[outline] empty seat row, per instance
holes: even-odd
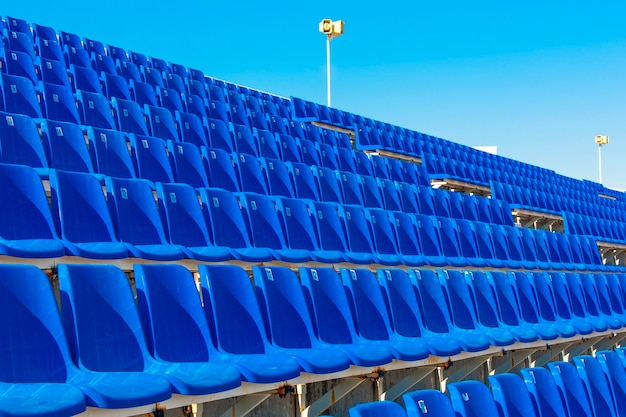
[[[375,416],[402,417],[432,416],[445,417],[511,417],[520,416],[529,417],[552,416],[558,417],[591,416],[616,417],[624,415],[623,405],[625,400],[626,353],[623,349],[598,351],[594,356],[585,355],[572,358],[574,363],[561,361],[548,363],[548,368],[535,367],[522,369],[519,375],[509,373],[493,375],[487,378],[490,388],[478,381],[471,380],[454,383],[447,386],[449,397],[439,391],[433,390],[424,390],[407,393],[402,397],[405,408],[396,403],[385,401],[366,403],[354,406],[348,411],[351,417],[371,417]]]
[[[202,302],[192,274],[181,265],[136,265],[134,271],[137,296],[137,305],[125,273],[111,265],[60,265],[57,269],[62,302],[60,317],[47,275],[31,265],[4,265],[0,267],[2,309],[0,330],[5,348],[0,365],[0,380],[7,384],[64,384],[46,389],[66,394],[47,404],[47,409],[74,401],[74,410],[85,405],[108,408],[124,408],[161,401],[173,394],[200,395],[236,388],[243,381],[259,383],[280,382],[298,377],[300,373],[334,373],[352,365],[370,367],[383,365],[394,359],[408,361],[424,359],[431,355],[448,357],[464,351],[482,351],[491,345],[504,346],[520,341],[572,336],[580,332],[623,327],[625,318],[614,310],[594,314],[590,304],[598,298],[593,291],[605,295],[609,279],[620,289],[618,278],[574,276],[569,281],[573,300],[584,305],[579,316],[551,318],[547,312],[554,303],[532,294],[550,294],[539,288],[540,281],[550,288],[556,288],[549,277],[498,273],[439,271],[439,277],[431,270],[410,271],[379,270],[378,278],[369,270],[343,269],[340,276],[332,269],[300,269],[300,278],[287,267],[253,267],[254,285],[245,271],[237,266],[199,265]],[[565,390],[576,389],[569,375],[563,376]],[[476,297],[477,311],[467,304],[468,297]],[[585,331],[585,318],[593,324]],[[76,387],[85,396],[76,398]],[[612,398],[607,390],[604,400]]]

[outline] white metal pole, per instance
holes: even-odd
[[[598,144],[598,152],[599,170],[599,183],[602,184],[602,162],[601,149],[602,145],[600,144]]]
[[[331,104],[331,80],[330,59],[330,36],[327,37],[326,45],[327,67],[327,104],[330,108]]]

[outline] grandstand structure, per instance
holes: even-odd
[[[626,352],[620,344],[626,335],[626,195],[593,182],[566,177],[549,170],[467,147],[447,140],[293,97],[285,98],[207,76],[198,70],[7,16],[0,21],[0,282],[0,416],[103,416],[164,415],[399,416],[442,415],[523,416],[626,415]]]

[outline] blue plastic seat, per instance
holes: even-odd
[[[448,265],[449,259],[445,257],[442,251],[442,245],[439,230],[439,222],[437,218],[433,216],[428,216],[419,214],[414,217],[415,221],[417,235],[419,239],[419,244],[427,264],[438,267]],[[459,265],[461,263],[454,261]]]
[[[392,330],[390,321],[381,289],[376,277],[371,271],[363,269],[341,269],[341,275],[343,284],[346,289],[354,313],[354,317],[358,334],[371,343],[380,344],[390,350],[395,358],[399,360],[412,361],[423,359],[429,356],[430,350],[426,341],[416,337],[400,336]]]
[[[226,123],[230,123],[232,119],[229,106],[225,103],[218,100],[209,100],[206,104],[205,112],[207,117],[225,122]]]
[[[7,29],[11,31],[20,32],[28,35],[32,37],[32,30],[29,24],[26,20],[15,18],[5,15],[3,19],[7,26]]]
[[[43,120],[41,127],[44,142],[48,148],[48,159],[51,168],[69,171],[82,172],[94,172],[91,159],[85,141],[84,134],[77,124],[47,120]]]
[[[70,351],[77,347],[73,344],[68,345],[51,286],[45,274],[34,266],[2,265],[0,269],[2,302],[1,326],[4,343],[1,379],[13,385],[2,384],[7,390],[6,395],[0,395],[0,408],[2,412],[12,399],[11,407],[7,409],[7,415],[49,415],[60,416],[73,415],[84,410],[86,406],[108,408],[126,408],[149,404],[167,399],[172,395],[166,380],[157,376],[142,374],[138,372],[80,372],[72,362]],[[81,394],[74,392],[77,387]],[[11,392],[17,395],[11,398]]]
[[[87,50],[91,53],[96,53],[104,55],[106,54],[104,44],[99,41],[93,40],[86,38],[84,38],[84,45]]]
[[[222,358],[213,345],[194,279],[190,272],[180,265],[135,265],[134,269],[138,296],[138,306],[148,349],[157,360],[182,363],[190,367],[196,368],[196,375],[200,377],[200,390],[210,393],[223,391],[240,386],[240,375],[237,367],[225,363],[227,358]]]
[[[343,199],[337,171],[332,171],[331,169],[317,166],[312,166],[311,169],[316,180],[317,185],[320,192],[321,201],[339,203],[343,203]]]
[[[64,58],[63,51],[60,44],[56,38],[52,40],[41,38],[38,37],[35,42],[35,47],[37,51],[37,55],[41,58],[47,60],[59,62],[64,64]]]
[[[51,59],[41,58],[39,67],[40,73],[41,78],[44,83],[51,84],[60,85],[70,87],[70,83],[66,66],[64,61],[59,61],[53,60]]]
[[[107,176],[123,178],[136,178],[134,167],[131,159],[131,155],[127,145],[127,140],[123,133],[113,130],[101,129],[89,127],[87,133],[90,148],[93,150],[93,164],[96,172]]]
[[[565,417],[567,416],[564,404],[555,381],[550,371],[545,368],[536,367],[532,368],[521,369],[520,372],[529,393],[533,401],[535,415],[543,417]]]
[[[167,146],[173,172],[176,182],[188,184],[194,187],[209,187],[208,177],[203,162],[200,150],[193,144],[187,143],[168,141]]]
[[[416,189],[415,185],[407,183],[401,182],[397,182],[395,185],[401,204],[403,212],[408,213],[419,213],[420,211],[416,193]]]
[[[570,291],[566,282],[565,273],[553,272],[549,274],[549,281],[544,274],[545,284],[549,286],[553,294],[556,308],[559,316],[569,321],[577,330],[579,334],[588,334],[596,330],[594,322],[585,315],[584,310],[581,305],[577,304],[575,309],[574,305],[578,301],[571,296]],[[536,283],[538,290],[540,290],[540,283]],[[605,330],[607,327],[600,327]]]
[[[349,302],[340,277],[334,270],[325,268],[315,269],[300,268],[300,276],[306,300],[311,300],[308,305],[315,329],[315,333],[321,342],[331,348],[339,350],[345,353],[353,364],[359,366],[379,366],[392,361],[392,354],[389,349],[382,345],[373,343],[364,339],[357,334]]]
[[[386,263],[394,265],[399,264],[399,258],[393,255],[386,258],[385,256],[379,257],[377,256],[370,226],[369,213],[363,207],[346,205],[347,206],[338,206],[340,210],[340,214],[343,221],[348,251],[346,253],[346,257],[349,262],[360,264],[365,264],[373,262]]]
[[[167,241],[152,188],[148,182],[144,180],[109,178],[108,176],[105,183],[109,197],[109,206],[119,240],[125,244],[130,255],[137,258],[162,261],[183,259],[183,248],[171,244]]]
[[[361,181],[361,178],[351,172],[339,171],[338,174],[339,175],[338,180],[341,186],[343,200],[346,204],[350,204],[362,206],[364,205],[364,199],[363,192],[360,181]]]
[[[69,32],[61,31],[59,33],[61,42],[65,45],[73,46],[74,47],[79,47],[83,48],[83,43],[81,37],[75,34]]]
[[[39,80],[33,58],[28,53],[9,50],[2,50],[0,53],[0,62],[3,65],[2,72],[11,75],[24,77],[30,80],[32,84],[37,84]]]
[[[195,114],[190,113],[176,112],[175,115],[175,120],[179,135],[182,141],[187,143],[191,143],[199,147],[204,146],[208,146],[209,143],[207,134],[201,119]]]
[[[129,140],[131,151],[131,156],[135,165],[135,170],[138,177],[152,181],[157,182],[171,183],[175,182],[173,172],[168,157],[166,142],[158,138],[153,137],[130,134]]]
[[[505,414],[499,414],[497,406],[487,386],[478,381],[469,380],[467,381],[453,383],[447,386],[448,391],[451,399],[452,406],[458,417],[496,417]]]
[[[470,287],[475,299],[476,305],[477,317],[482,324],[489,327],[497,327],[511,332],[517,341],[524,343],[532,342],[538,339],[537,333],[531,329],[510,322],[503,321],[503,313],[507,307],[506,301],[501,309],[496,296],[495,286],[490,272],[476,271],[466,272],[466,281]]]
[[[614,351],[610,351],[597,351],[595,355],[606,377],[617,415],[624,415],[626,404],[626,370],[618,354]]]
[[[202,148],[201,151],[206,162],[207,166],[207,171],[211,187],[220,188],[234,192],[239,191],[239,187],[238,174],[232,156],[224,150],[217,148]]]
[[[145,105],[144,110],[149,128],[152,136],[165,140],[171,140],[178,141],[180,140],[177,129],[175,125],[174,118],[169,110],[161,107],[156,107]]]
[[[62,242],[58,239],[41,180],[33,169],[25,166],[0,164],[0,195],[4,202],[0,207],[0,253],[9,256],[25,258],[50,258],[63,256],[65,252]]]
[[[79,124],[80,120],[74,97],[69,86],[65,86],[43,83],[43,103],[45,110],[45,114],[48,119]]]
[[[476,332],[466,331],[460,329],[453,325],[451,314],[448,307],[450,303],[445,293],[442,285],[436,273],[430,270],[410,270],[409,275],[416,284],[415,287],[423,315],[423,320],[424,324],[428,330],[434,333],[447,334],[456,339],[461,346],[462,350],[469,352],[475,352],[484,350],[489,347],[489,339],[484,335]]]
[[[95,71],[89,67],[82,67],[71,64],[69,68],[69,73],[74,91],[81,90],[88,92],[101,94],[103,93],[100,81]]]
[[[26,115],[35,118],[42,118],[42,112],[39,103],[40,100],[32,82],[28,78],[0,73],[0,91],[4,100],[4,111],[12,113],[16,113]]]
[[[137,134],[147,136],[148,134],[148,130],[144,120],[144,116],[139,105],[133,101],[119,99],[114,97],[111,101],[115,116],[119,129],[124,132]]]
[[[419,209],[418,213],[425,215],[435,215],[434,194],[434,190],[428,186],[418,185],[415,190]]]
[[[89,174],[50,170],[50,184],[52,192],[52,199],[53,215],[57,224],[57,229],[68,254],[87,258],[100,259],[116,259],[125,258],[128,254],[125,245],[119,242],[116,238],[112,221],[100,183],[96,177]]]
[[[253,267],[254,280],[257,295],[270,341],[274,347],[279,348],[281,353],[288,353],[297,360],[302,371],[313,373],[325,373],[336,372],[347,368],[351,365],[348,357],[340,351],[328,349],[316,338],[311,318],[305,302],[304,294],[297,276],[294,272],[286,268],[276,267]]]
[[[598,359],[588,355],[574,357],[574,362],[581,380],[584,386],[594,415],[599,416],[617,416],[612,392],[606,375]]]
[[[572,311],[577,317],[584,318],[590,322],[596,331],[602,332],[609,329],[609,323],[598,312],[597,306],[589,305],[583,290],[581,279],[579,274],[571,273],[565,273],[565,282],[563,283],[570,295],[572,306]]]
[[[338,148],[337,153],[338,161],[340,170],[348,172],[355,174],[357,173],[355,154],[352,149],[344,148]]]
[[[153,358],[149,353],[133,294],[125,274],[115,266],[107,265],[61,265],[59,269],[59,282],[63,300],[62,309],[62,319],[69,334],[73,357],[81,369],[86,371],[107,372],[140,372],[147,377],[154,376],[165,379],[174,393],[186,395],[203,395],[226,390],[239,386],[239,379],[235,368],[221,365]],[[104,327],[108,331],[94,332],[95,327]],[[222,378],[215,378],[214,372],[218,373]]]
[[[269,158],[282,160],[282,154],[280,150],[279,142],[275,134],[269,131],[263,130],[255,130],[254,135],[257,139],[257,144],[259,152],[259,156]]]
[[[141,75],[138,66],[132,62],[113,57],[116,59],[116,65],[118,73],[124,78],[130,82],[131,80],[136,81],[142,81]]]
[[[615,289],[619,290],[619,286],[610,288],[608,278],[609,274],[585,274],[584,280],[590,280],[595,287],[598,300],[598,304],[601,312],[605,316],[617,319],[624,327],[626,324],[626,316],[624,312],[624,308],[621,301],[621,296],[616,298]]]
[[[593,414],[589,399],[582,381],[574,365],[568,362],[550,362],[548,365],[559,391],[568,416],[573,417],[586,417]]]
[[[165,81],[162,72],[157,69],[141,64],[139,68],[140,72],[142,76],[142,81],[150,85],[154,88],[159,87],[165,87]]]
[[[202,210],[201,203],[198,198],[197,190],[186,184],[172,184],[156,183],[156,191],[160,208],[164,210],[163,224],[168,240],[171,244],[182,246],[186,257],[200,261],[213,262],[226,261],[232,259],[232,254],[228,248],[213,245]]]
[[[586,306],[589,313],[593,316],[600,317],[608,326],[611,329],[617,330],[624,326],[624,324],[617,315],[613,313],[607,303],[603,302],[599,296],[598,289],[592,275],[586,274],[579,274],[579,278]]]
[[[288,169],[285,163],[280,160],[260,157],[259,161],[261,165],[262,172],[267,181],[269,193],[275,196],[280,196],[292,198],[295,198],[295,191],[292,184]]]
[[[398,252],[402,257],[402,262],[406,265],[416,267],[422,266],[426,264],[426,260],[421,249],[417,233],[415,224],[411,216],[402,212],[391,212],[390,221],[395,232],[395,236],[397,240],[397,246]]]
[[[384,202],[379,185],[379,179],[372,176],[363,175],[359,177],[361,182],[362,186],[364,201],[364,206],[372,208],[384,208]]]
[[[153,88],[150,84],[145,83],[131,79],[129,82],[129,86],[130,96],[132,97],[132,101],[135,101],[142,109],[145,105],[155,107],[159,106],[155,92]]]
[[[108,99],[104,96],[100,94],[77,90],[76,96],[82,124],[96,128],[118,130],[117,129],[111,110],[111,105]]]
[[[283,154],[283,160],[287,162],[294,162],[298,163],[303,161],[300,153],[300,149],[296,141],[292,136],[285,134],[280,134],[278,135],[282,156]]]
[[[221,120],[213,119],[208,119],[203,122],[207,128],[209,139],[210,147],[215,148],[222,149],[230,153],[235,151],[235,145],[232,138],[227,124]]]
[[[404,394],[402,397],[408,416],[413,417],[429,416],[446,417],[456,417],[449,398],[446,395],[439,391],[431,389],[424,389]]]
[[[532,273],[528,272],[510,272],[511,282],[518,297],[521,316],[527,323],[531,324],[540,335],[540,338],[544,340],[551,340],[560,336],[565,337],[570,337],[576,334],[575,329],[568,323],[558,323],[552,320],[554,318],[552,309],[544,311],[553,315],[543,316],[537,297],[537,292],[533,285]]]
[[[286,353],[275,353],[268,339],[261,312],[248,275],[243,269],[235,266],[217,266],[199,265],[199,271],[204,303],[204,311],[216,346],[222,358],[228,358],[238,367],[244,382],[265,383],[285,381],[300,376],[300,364]]]
[[[103,86],[103,90],[108,99],[112,99],[115,98],[129,101],[136,98],[131,93],[128,82],[122,77],[115,74],[117,72],[109,73],[98,68],[96,69],[101,71],[101,78]],[[106,59],[111,59],[107,55]]]
[[[251,262],[262,262],[271,260],[275,257],[273,251],[268,248],[253,247],[248,233],[247,220],[242,205],[236,194],[226,190],[214,188],[199,189],[204,217],[211,236],[216,245],[228,248],[235,259]]]
[[[507,373],[489,376],[488,379],[495,403],[498,407],[501,416],[506,417],[539,417],[534,406],[532,398],[522,378],[517,375]]]
[[[275,200],[279,214],[285,237],[286,242],[290,249],[306,250],[312,259],[319,262],[332,263],[339,263],[344,261],[344,257],[342,253],[337,251],[330,251],[322,250],[319,245],[315,230],[315,213],[311,206],[301,199],[280,198]]]
[[[261,170],[261,166],[257,157],[247,154],[233,154],[233,160],[236,161],[240,182],[239,182],[241,190],[245,192],[250,192],[265,195],[269,194],[265,177]]]
[[[163,88],[157,87],[156,92],[158,101],[160,106],[167,109],[173,113],[176,111],[182,112],[184,109],[183,102],[181,98],[181,92],[168,88]]]
[[[93,70],[92,65],[91,57],[89,53],[81,46],[77,46],[65,44],[63,48],[63,52],[65,57],[65,61],[67,65],[71,68],[73,66],[91,70]]]
[[[515,336],[511,330],[504,327],[499,327],[497,322],[490,322],[491,326],[486,325],[479,321],[477,314],[477,304],[472,289],[468,284],[469,274],[458,270],[447,270],[446,272],[439,270],[440,280],[446,291],[450,304],[450,315],[455,326],[464,331],[473,331],[486,336],[489,340],[490,345],[495,346],[507,346],[515,343]]]
[[[389,401],[378,401],[376,402],[364,403],[353,406],[349,410],[349,417],[375,417],[379,416],[394,417],[406,417],[407,415],[406,411],[399,404]]]
[[[316,201],[321,201],[320,193],[311,168],[307,164],[292,162],[287,162],[287,166],[290,172],[297,198],[308,199]]]
[[[27,116],[23,115],[0,112],[0,162],[10,164],[16,164],[27,165],[36,168],[40,168],[47,169],[48,163],[42,142],[34,120]]]
[[[247,193],[240,195],[240,202],[246,215],[248,229],[252,246],[258,248],[265,248],[270,249],[275,258],[287,262],[296,263],[309,261],[312,258],[307,250],[289,248],[285,240],[275,202],[271,197],[257,194]]]
[[[35,47],[34,49],[32,34],[29,32],[23,32],[11,30],[7,30],[9,31],[4,31],[2,39],[3,45],[5,49],[10,50],[22,52],[29,54],[33,60],[36,58]]]

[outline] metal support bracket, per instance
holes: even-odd
[[[269,393],[259,393],[257,394],[248,394],[242,398],[230,408],[220,415],[220,417],[243,417],[247,415],[266,400],[273,394]]]
[[[408,375],[403,378],[379,396],[380,400],[385,400],[394,401],[405,393],[410,390],[416,385],[431,374],[437,367],[434,366],[430,367],[421,367],[414,370]]]
[[[334,387],[317,400],[307,407],[301,412],[301,417],[315,417],[320,415],[334,404],[343,398],[363,383],[369,379],[366,378],[346,378],[342,380]],[[229,416],[221,416],[225,417]]]

